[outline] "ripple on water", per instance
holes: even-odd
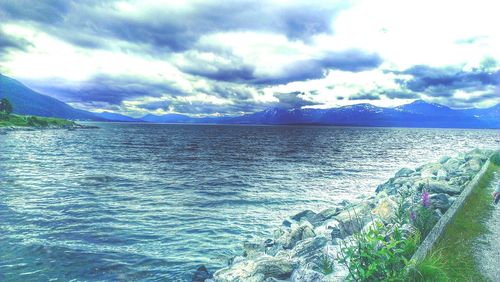
[[[308,208],[319,210],[345,198],[371,193],[376,186],[404,166],[414,167],[444,155],[450,155],[477,147],[498,147],[496,131],[481,130],[355,128],[275,126],[236,126],[100,124],[100,130],[15,132],[0,136],[0,281],[14,281],[20,276],[28,280],[70,279],[91,280],[186,280],[199,263],[207,264],[211,269],[223,266],[230,256],[241,251],[241,242],[268,236],[283,218]]]

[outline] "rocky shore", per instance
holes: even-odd
[[[79,129],[94,129],[99,127],[94,126],[90,126],[78,124],[79,123],[74,123],[61,125],[55,124],[50,124],[46,126],[6,126],[0,127],[0,135],[4,135],[8,133],[8,132],[19,131],[30,131],[58,129],[74,130]]]
[[[267,238],[260,242],[247,242],[243,244],[244,253],[231,259],[228,266],[212,274],[202,265],[194,275],[192,281],[343,281],[348,273],[346,267],[333,261],[333,271],[326,273],[318,268],[318,263],[326,257],[336,258],[342,243],[356,232],[369,228],[376,223],[382,223],[390,230],[393,222],[402,209],[406,212],[404,216],[409,216],[411,209],[420,204],[423,189],[429,191],[429,202],[437,220],[443,215],[461,192],[480,170],[493,151],[476,149],[453,157],[444,156],[436,162],[423,165],[415,169],[402,168],[390,179],[377,187],[373,196],[352,201],[345,200],[322,211],[305,210],[284,220],[282,225],[275,230],[273,238]]]

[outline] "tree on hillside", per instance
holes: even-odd
[[[4,98],[0,100],[0,112],[10,115],[13,111],[13,107],[9,100],[5,98]]]

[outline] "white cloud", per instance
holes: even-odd
[[[183,103],[203,103],[223,106],[241,103],[270,104],[277,102],[276,93],[304,92],[303,98],[326,107],[349,104],[364,101],[375,104],[396,105],[407,101],[386,96],[383,92],[406,92],[398,80],[409,80],[412,76],[392,73],[418,65],[441,67],[454,66],[467,72],[483,66],[485,58],[491,59],[488,71],[494,72],[500,68],[500,19],[497,15],[500,5],[493,1],[452,1],[360,0],[351,2],[351,7],[339,10],[338,15],[328,14],[332,32],[322,30],[307,37],[292,37],[280,24],[268,29],[257,25],[248,25],[238,22],[238,28],[232,29],[229,22],[221,28],[206,29],[199,37],[189,37],[190,49],[169,52],[149,46],[150,42],[129,40],[119,37],[102,38],[107,48],[90,48],[74,45],[58,34],[41,28],[42,26],[14,20],[0,24],[4,32],[28,40],[33,45],[25,50],[10,51],[0,64],[6,74],[27,81],[55,81],[59,84],[74,88],[100,75],[112,77],[136,77],[138,82],[145,81],[155,84],[164,84],[184,94],[166,93],[152,97],[144,96],[123,99],[123,111],[138,110],[136,103],[173,99]],[[303,80],[278,85],[252,84],[251,80],[218,81],[202,73],[217,73],[221,68],[230,74],[237,71],[259,78],[278,78],[297,68],[296,64],[309,60],[322,60],[328,53],[354,49],[380,55],[384,62],[376,69],[357,72],[330,70],[324,78],[319,78],[323,72],[311,76],[299,75]],[[156,33],[164,23],[173,24],[166,18],[158,16],[168,13],[175,15],[205,15],[196,11],[202,1],[118,1],[111,10],[97,9],[101,17],[112,16],[114,20],[126,19],[143,28],[153,28]],[[478,99],[494,86],[481,91],[460,89],[451,94],[453,99],[470,102],[477,106],[487,103]],[[304,5],[299,1],[273,1],[265,17],[275,16],[283,21],[282,13]],[[379,95],[380,100],[361,99],[365,94]],[[92,13],[92,7],[85,6],[86,13]],[[187,72],[187,68],[195,69],[199,73]],[[273,21],[268,18],[265,22],[271,25]],[[214,2],[206,6],[215,8]],[[321,8],[330,4],[323,2]],[[196,23],[204,23],[203,18]]]

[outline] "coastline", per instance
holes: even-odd
[[[334,270],[330,273],[322,273],[318,268],[318,261],[325,257],[337,258],[344,242],[349,241],[359,231],[366,230],[379,223],[390,229],[401,205],[407,217],[410,210],[419,204],[423,188],[428,190],[431,208],[437,220],[441,218],[463,190],[482,168],[492,151],[475,149],[452,158],[447,156],[440,158],[438,162],[425,164],[415,169],[402,168],[390,179],[377,187],[374,195],[366,199],[359,199],[351,202],[343,201],[317,213],[311,210],[306,210],[284,220],[282,225],[275,230],[273,238],[267,238],[260,242],[245,242],[243,246],[244,252],[239,256],[233,257],[227,267],[217,270],[213,275],[203,266],[196,271],[192,281],[342,281],[350,274],[344,265],[332,262]],[[411,230],[411,226],[404,224],[403,229]]]
[[[73,130],[78,129],[85,129],[98,128],[95,126],[90,126],[79,124],[73,121],[57,118],[51,118],[35,116],[29,116],[17,115],[11,114],[13,115],[6,115],[0,116],[0,134],[7,134],[7,132],[16,131],[34,131],[38,130],[61,129]]]

